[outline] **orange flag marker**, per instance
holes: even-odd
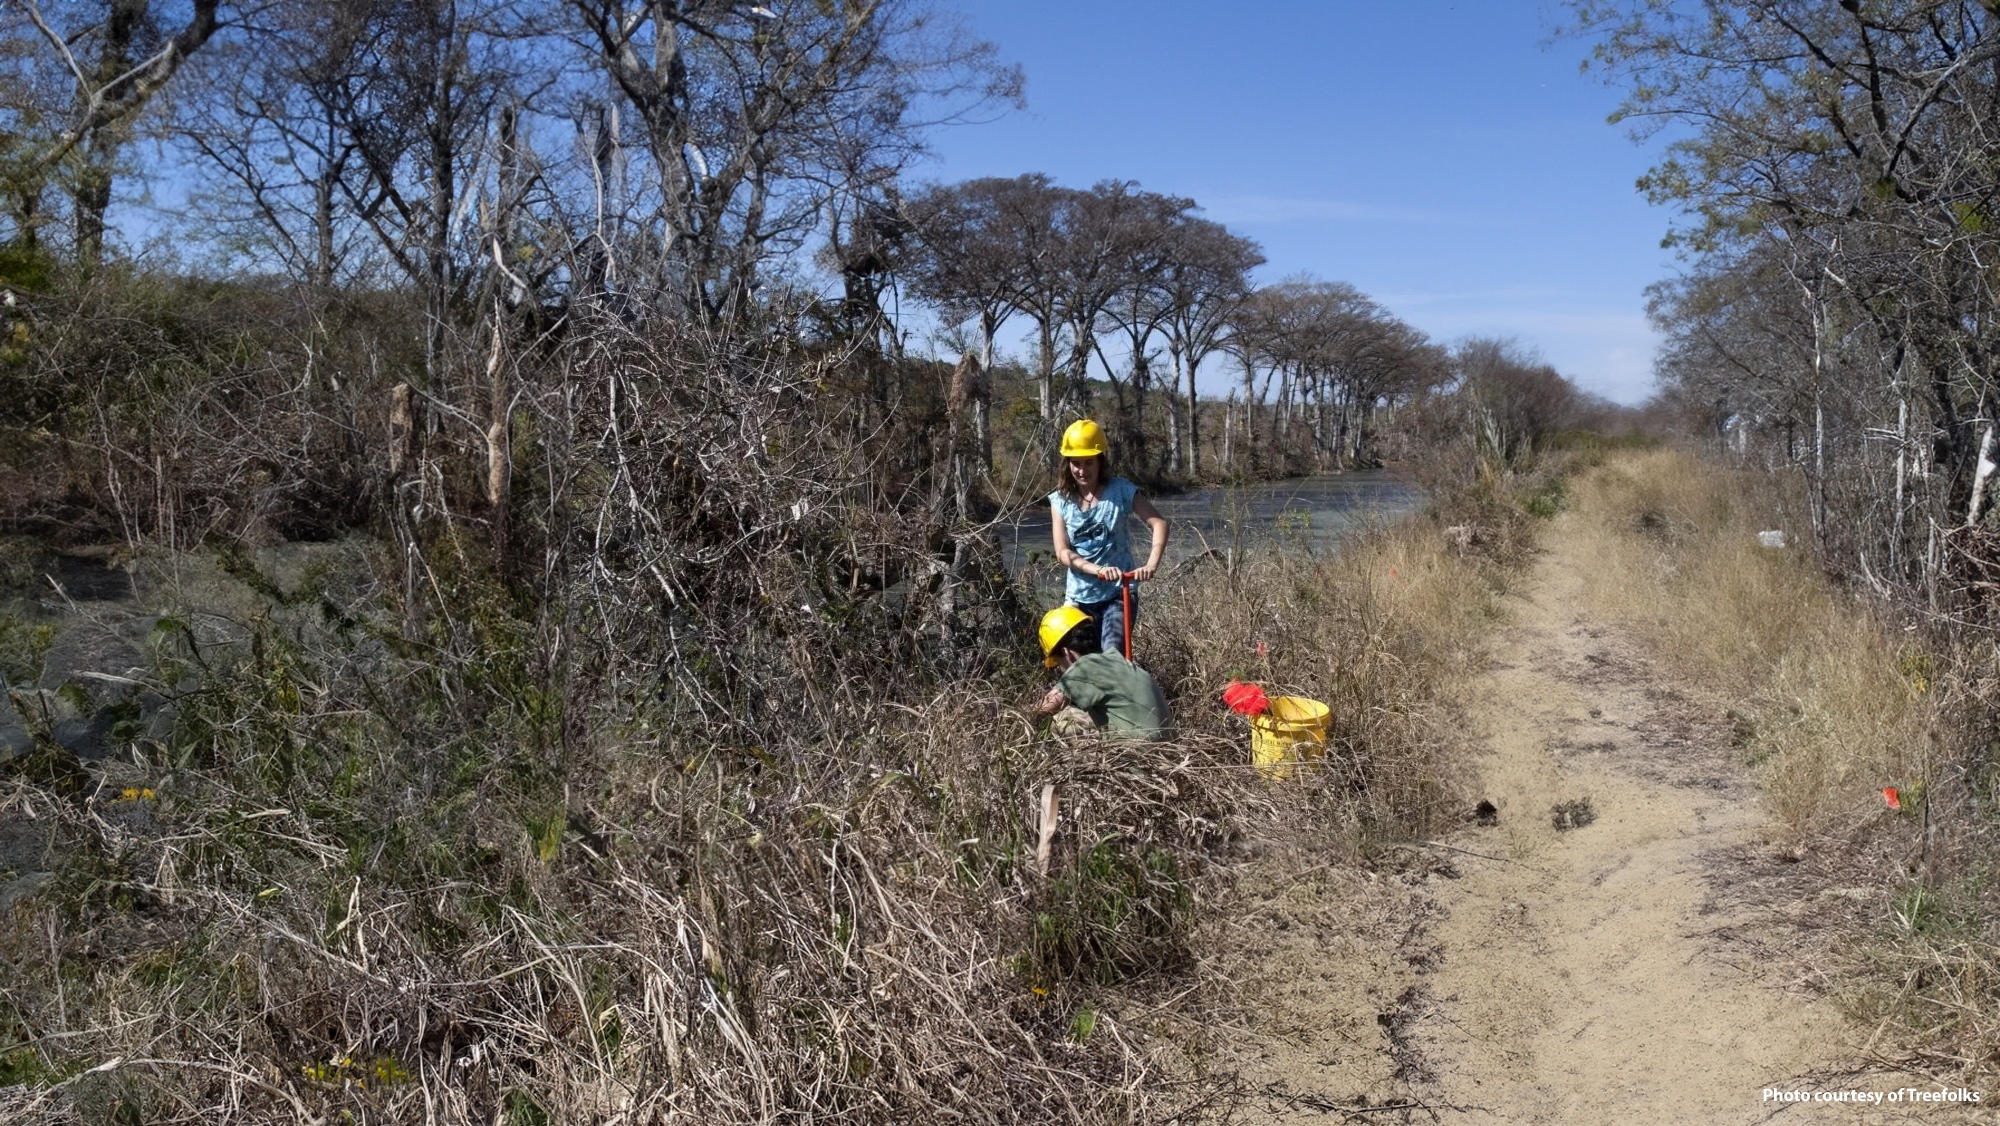
[[[1893,786],[1884,786],[1881,791],[1886,804],[1891,809],[1901,809],[1901,804],[1898,789]]]
[[[1262,714],[1269,709],[1268,699],[1262,688],[1256,685],[1248,685],[1232,680],[1222,694],[1223,702],[1230,708],[1240,714],[1251,716]]]

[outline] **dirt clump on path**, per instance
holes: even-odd
[[[1487,750],[1474,765],[1481,801],[1455,836],[1419,846],[1427,858],[1400,874],[1335,873],[1270,882],[1267,916],[1241,920],[1246,937],[1268,953],[1245,981],[1243,1011],[1255,1016],[1237,1043],[1253,1122],[1478,1120],[1527,1123],[1992,1122],[1992,1107],[1890,1098],[1902,1088],[1938,1091],[1938,1083],[1862,1063],[1865,1045],[1818,989],[1799,944],[1808,905],[1830,891],[1763,836],[1755,789],[1733,751],[1729,716],[1672,680],[1613,625],[1586,609],[1583,586],[1591,562],[1573,543],[1567,514],[1557,519],[1465,706]]]

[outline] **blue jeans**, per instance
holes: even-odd
[[[1125,655],[1128,626],[1121,597],[1104,601],[1077,604],[1078,608],[1098,622],[1100,633],[1100,651]],[[1133,618],[1138,616],[1140,597],[1136,588],[1131,590],[1130,598]]]

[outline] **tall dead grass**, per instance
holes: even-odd
[[[1197,705],[1190,717],[1199,730],[1241,738],[1242,722],[1213,706],[1213,694],[1231,679],[1260,682],[1269,690],[1324,700],[1332,710],[1326,770],[1307,784],[1324,789],[1329,823],[1339,827],[1350,856],[1366,856],[1380,843],[1429,834],[1461,799],[1453,767],[1463,751],[1455,717],[1457,693],[1496,617],[1501,568],[1489,557],[1452,550],[1434,519],[1417,519],[1356,534],[1332,558],[1275,551],[1234,564],[1212,561],[1201,570],[1162,587],[1158,609],[1145,621],[1142,654],[1183,698]]]
[[[1881,786],[1918,784],[1935,769],[1933,739],[1940,702],[1919,643],[1886,626],[1868,604],[1835,588],[1818,569],[1800,518],[1805,510],[1767,477],[1713,466],[1685,452],[1665,449],[1618,457],[1578,481],[1569,531],[1599,565],[1589,574],[1589,597],[1636,628],[1672,666],[1734,703],[1738,743],[1761,782],[1771,820],[1789,845],[1847,836],[1883,808]],[[1779,550],[1759,545],[1759,531],[1785,532],[1788,546]]]

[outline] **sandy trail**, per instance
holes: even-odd
[[[1438,1085],[1453,1104],[1486,1109],[1496,1121],[1544,1122],[1759,1122],[1783,1105],[1764,1102],[1764,1089],[1879,1089],[1876,1075],[1839,1079],[1843,1028],[1828,1006],[1782,980],[1782,965],[1730,964],[1712,938],[1765,909],[1730,902],[1727,866],[1760,848],[1755,793],[1727,756],[1727,735],[1583,606],[1585,567],[1559,523],[1522,596],[1475,707],[1475,720],[1489,737],[1490,757],[1479,765],[1484,794],[1500,808],[1498,825],[1462,835],[1460,846],[1507,860],[1465,859],[1465,878],[1439,888],[1437,936],[1446,954],[1430,988],[1435,1008],[1417,1026]],[[1782,1112],[1784,1120],[1871,1121],[1867,1109],[1806,1104]],[[1552,805],[1588,798],[1596,820],[1566,832],[1553,827]]]
[[[1565,533],[1566,515],[1553,526],[1473,698],[1470,718],[1489,751],[1476,765],[1481,793],[1498,808],[1497,823],[1469,828],[1444,842],[1457,878],[1426,878],[1407,907],[1422,916],[1397,959],[1378,959],[1396,978],[1368,991],[1381,1037],[1375,1066],[1333,1042],[1265,1051],[1267,1090],[1364,1091],[1373,1103],[1420,1100],[1425,1110],[1353,1113],[1349,1097],[1337,1108],[1265,1099],[1252,1121],[1402,1120],[1548,1123],[1958,1122],[1972,1120],[1961,1108],[1928,1104],[1839,1105],[1766,1101],[1764,1090],[1893,1092],[1911,1077],[1857,1068],[1853,1036],[1830,1005],[1793,981],[1782,918],[1798,918],[1799,903],[1773,904],[1793,868],[1761,839],[1755,789],[1730,756],[1728,726],[1584,606],[1585,560]],[[1556,830],[1551,806],[1587,798],[1596,818],[1578,829]],[[1365,1023],[1335,1003],[1324,1014],[1352,1040]]]

